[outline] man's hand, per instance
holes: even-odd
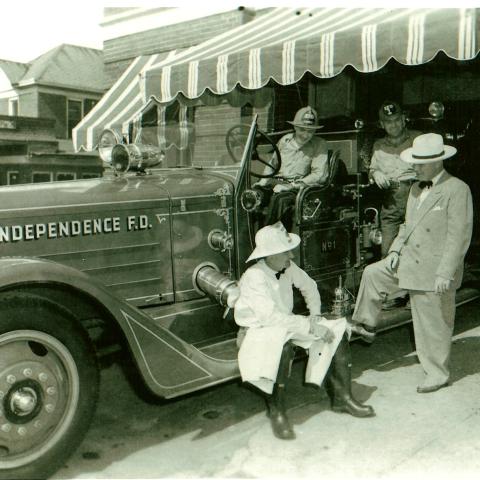
[[[391,251],[393,252],[389,252],[386,258],[387,266],[388,269],[392,272],[396,270],[398,266],[399,262],[399,253],[395,251]]]
[[[302,188],[306,186],[306,185],[307,184],[300,180],[293,182],[292,185],[293,188],[296,189],[300,190]]]
[[[388,177],[383,173],[379,171],[374,171],[372,176],[375,182],[379,188],[385,189],[389,188],[390,184],[390,181]]]
[[[435,293],[440,295],[444,293],[450,289],[452,284],[452,280],[444,278],[440,276],[435,277],[434,289]]]
[[[262,186],[263,187],[268,186],[268,179],[260,179],[252,184],[251,187],[253,188],[258,186]]]
[[[289,184],[278,184],[274,186],[273,191],[274,193],[278,193],[284,191],[289,191],[293,189],[294,188],[293,185]]]
[[[321,324],[322,317],[317,315],[313,315],[309,317],[310,321],[310,332],[317,338],[322,340],[326,343],[331,343],[335,337],[332,331],[327,327]]]

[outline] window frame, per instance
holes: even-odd
[[[18,170],[7,170],[7,185],[16,185],[21,183],[22,182],[15,183],[11,183],[11,175],[14,174],[18,175],[18,178],[20,178],[20,171]]]
[[[66,118],[65,116],[66,139],[72,139],[72,132],[73,128],[69,130],[69,103],[71,102],[75,102],[80,104],[80,117],[79,122],[83,119],[84,115],[84,100],[83,98],[75,97],[66,97]]]
[[[59,172],[55,172],[55,181],[69,181],[76,180],[77,178],[77,173],[73,171],[57,171]],[[59,175],[70,175],[74,177],[70,179],[60,180],[58,178]]]
[[[53,182],[53,172],[49,171],[32,171],[31,183],[44,183]],[[34,179],[35,175],[48,175],[50,176],[50,180],[48,181],[35,182]]]
[[[17,96],[18,97],[13,97],[8,99],[8,115],[11,116],[19,116],[19,97]],[[16,113],[13,112],[13,109],[14,111],[13,105],[16,105]]]

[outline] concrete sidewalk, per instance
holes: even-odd
[[[323,389],[302,386],[303,363],[296,362],[288,395],[289,411],[297,436],[295,441],[282,441],[274,438],[259,395],[235,382],[162,405],[148,404],[136,397],[115,365],[104,372],[101,401],[94,424],[78,452],[54,478],[82,479],[93,478],[316,478],[343,479],[407,479],[480,478],[480,327],[470,327],[456,335],[452,351],[453,385],[430,394],[417,394],[416,387],[422,380],[422,371],[413,352],[409,325],[382,334],[372,346],[352,343],[354,391],[359,399],[374,406],[377,417],[361,419],[331,412]],[[478,314],[478,302],[458,309],[474,322]]]

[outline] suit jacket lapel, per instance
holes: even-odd
[[[412,206],[412,209],[409,211],[411,220],[406,227],[405,236],[405,240],[407,239],[418,224],[422,219],[436,204],[441,199],[444,188],[444,182],[451,176],[446,173],[444,173],[441,177],[436,185],[432,189],[419,208],[417,208],[420,196],[418,196]]]

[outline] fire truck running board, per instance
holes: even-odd
[[[406,324],[411,322],[412,320],[411,310],[404,307],[399,307],[389,311],[382,311],[380,315],[379,322],[375,332],[380,332]],[[464,304],[472,301],[480,297],[480,289],[468,287],[465,287],[458,290],[456,294],[456,303],[457,307]],[[352,337],[351,341],[358,340],[358,337]]]
[[[202,353],[209,357],[221,360],[229,360],[229,361],[237,359],[238,349],[236,343],[236,338],[225,340],[198,348]]]

